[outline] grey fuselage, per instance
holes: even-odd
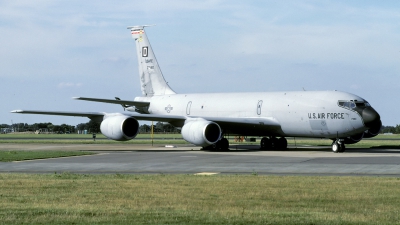
[[[348,108],[342,107],[337,103],[340,101],[350,101],[367,102],[358,96],[344,92],[334,91],[302,91],[300,92],[266,92],[244,93],[215,93],[193,94],[176,94],[147,97],[138,97],[134,99],[137,101],[146,101],[151,102],[147,113],[162,115],[183,115],[189,118],[194,118],[198,117],[205,118],[228,118],[267,118],[275,121],[280,125],[280,129],[276,130],[271,130],[267,124],[260,123],[259,126],[241,126],[237,124],[233,126],[226,126],[222,123],[220,124],[225,133],[229,132],[242,135],[265,136],[300,137],[314,137],[329,138],[348,137],[362,132],[368,129],[365,125],[362,117],[356,110]],[[179,127],[182,124],[172,124]]]

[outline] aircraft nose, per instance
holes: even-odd
[[[364,121],[364,123],[367,127],[371,128],[375,126],[376,126],[376,124],[380,123],[380,115],[371,107],[366,107],[362,112],[362,117]]]

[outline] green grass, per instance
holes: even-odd
[[[96,153],[81,151],[0,151],[0,162],[22,161],[24,160],[41,159],[51,158],[68,157],[74,156],[91,155]]]
[[[5,174],[0,174],[0,220],[2,224],[200,224],[398,224],[400,220],[400,178],[362,177],[253,176],[241,176],[237,175],[221,176],[171,175],[81,175],[67,173],[48,175]]]

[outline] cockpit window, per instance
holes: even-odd
[[[363,108],[365,107],[369,107],[370,105],[369,103],[365,101],[365,102],[353,100],[349,101],[342,100],[338,101],[338,105],[341,107],[348,109],[353,109],[357,107]]]

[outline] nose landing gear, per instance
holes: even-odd
[[[335,153],[343,153],[345,151],[345,147],[344,140],[342,139],[338,139],[334,141],[333,140],[332,147],[332,151]]]

